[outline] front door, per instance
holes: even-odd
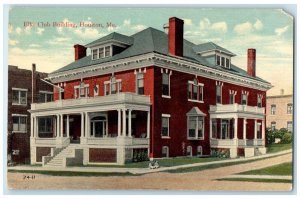
[[[94,123],[95,127],[94,131],[95,129],[94,134],[95,132],[95,137],[103,137],[104,133],[104,121],[97,121],[95,122]]]

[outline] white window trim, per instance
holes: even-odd
[[[112,86],[112,80],[111,82],[112,77],[116,77],[114,75],[112,76],[111,77],[109,81],[105,81],[104,84],[104,96],[107,96],[106,91],[107,91],[106,86],[109,85],[109,92],[108,96],[109,95],[113,94],[111,93],[112,89],[111,90]],[[120,85],[122,85],[122,79],[115,79],[115,82],[113,83],[117,84],[116,93],[116,94],[120,93]]]
[[[294,106],[293,108],[293,103],[287,103],[287,115],[292,115],[293,114],[293,110]],[[291,113],[288,113],[289,108],[288,110],[289,106],[290,104],[292,108]]]
[[[230,119],[221,119],[221,130],[220,128],[221,132],[221,138],[219,139],[223,140],[226,139],[224,140],[229,139],[230,139],[230,129],[229,131],[230,125]],[[223,133],[222,127],[223,121],[227,121],[228,123],[227,122],[228,125],[226,130],[227,132],[224,137],[226,137],[224,139],[222,138],[223,136],[222,137]],[[227,133],[228,136],[226,136]]]
[[[218,86],[219,88],[220,86],[221,91],[220,89],[220,95],[221,99],[220,100],[221,102],[219,103],[217,101],[217,93],[214,94],[216,94],[215,98],[216,100],[216,104],[221,104],[222,104],[222,100],[223,98],[222,97],[223,91],[222,86],[223,88],[223,82],[216,81],[216,90]]]
[[[91,48],[91,50],[92,60],[102,59],[102,58],[111,57],[112,55],[112,44],[108,45],[104,45]],[[108,47],[110,48],[110,54],[107,56],[105,56],[105,48]],[[104,56],[100,58],[99,55],[99,50],[100,48],[104,48],[103,49]],[[93,56],[93,52],[95,49],[97,53],[96,54],[96,58],[94,59]]]
[[[170,119],[171,115],[169,114],[162,114],[161,118],[164,118],[162,117],[167,118],[168,118],[168,136],[163,136],[161,133],[161,138],[164,139],[170,139],[171,138],[170,135]]]
[[[187,147],[187,151],[186,149],[187,152],[189,147],[190,149],[190,155],[188,155],[186,156],[192,157],[193,155],[193,149],[191,145],[188,145]]]
[[[135,84],[136,90],[136,92],[134,92],[138,95],[142,95],[140,94],[138,94],[138,74],[143,73],[143,79],[142,77],[143,81],[144,89],[144,94],[145,92],[145,80],[144,82],[145,79],[146,69],[145,67],[143,71],[142,68],[137,69],[139,70],[134,70],[134,74],[137,76],[135,78],[136,82],[136,86]]]
[[[53,94],[53,92],[49,91],[39,91],[39,93],[49,94]]]
[[[74,85],[74,98],[76,99],[89,97],[88,94],[90,94],[86,92],[85,96],[86,95],[85,97],[81,97],[80,94],[80,87],[81,89],[80,85],[76,85],[75,87]],[[87,88],[89,88],[89,84],[84,84],[84,88],[87,92]],[[76,88],[77,89],[79,89],[79,96],[77,96]]]
[[[16,103],[12,102],[12,105],[25,106],[27,106],[28,99],[27,101],[28,93],[28,89],[21,88],[17,88],[13,87],[12,90],[18,91],[25,91],[26,93],[26,98],[25,96],[26,100],[26,103],[25,104],[21,104],[20,101],[20,92],[19,93],[19,97],[18,100],[19,98],[19,103]]]
[[[199,157],[203,156],[203,147],[201,146],[197,146],[197,155]],[[199,149],[201,149],[200,152],[201,150],[201,155],[198,154],[199,153]]]
[[[27,133],[27,129],[28,125],[27,127],[28,123],[28,115],[22,114],[12,114],[12,117],[26,117],[26,126],[25,131],[14,131],[12,128],[12,132],[15,133]]]
[[[97,87],[97,91],[96,93],[94,87],[93,89],[94,93],[94,97],[97,96],[99,96],[99,85],[98,84],[94,85]]]
[[[231,57],[229,56],[227,56],[221,53],[216,53],[215,58],[215,64],[222,67],[229,69],[231,68]],[[217,56],[221,57],[220,58],[220,65],[217,64]],[[223,67],[222,64],[222,57],[224,57],[224,58],[225,63]],[[229,62],[229,66],[227,67],[226,68],[227,58]]]
[[[256,137],[257,139],[261,139],[263,138],[258,138],[258,132],[262,133],[261,127],[262,125],[262,123],[260,122],[257,123],[256,132]]]
[[[270,111],[270,115],[275,115],[276,115],[276,104],[271,104]],[[273,113],[272,109],[274,106],[275,109],[274,114]]]
[[[53,122],[53,116],[52,115],[48,116],[44,116],[38,117],[37,121],[38,123],[41,118],[43,119],[47,118],[47,119],[51,118],[52,122],[51,120],[52,127],[54,125]],[[45,131],[39,131],[38,129],[38,134],[47,134],[52,133],[51,129],[49,132]],[[66,122],[64,127],[65,129],[67,125]],[[63,120],[66,121],[66,119]]]
[[[171,99],[171,92],[170,94],[171,90],[171,82],[170,81],[172,73],[172,70],[166,69],[165,69],[165,73],[163,68],[161,68],[161,69],[161,73],[164,74],[164,73],[168,74],[169,74],[169,80],[168,78],[169,82],[169,93],[168,91],[169,95],[162,95],[163,98],[166,98]],[[169,70],[169,72],[167,71]]]
[[[205,136],[205,121],[204,116],[198,115],[198,116],[196,115],[194,116],[187,116],[187,139],[190,140],[204,140]],[[196,129],[194,130],[196,130],[195,135],[196,133],[197,137],[189,137],[189,123],[190,117],[197,117]],[[202,117],[203,123],[203,137],[199,137],[198,130],[199,130],[198,127],[199,117]]]
[[[188,101],[190,102],[203,103],[204,103],[204,99],[203,101],[204,95],[204,84],[199,82],[198,80],[198,85],[196,85],[197,86],[199,90],[200,87],[202,91],[202,100],[198,100],[190,99],[188,97]],[[188,84],[189,85],[191,84],[194,85],[196,84],[194,84],[194,81],[190,81],[189,79]],[[199,93],[198,94],[199,96]]]

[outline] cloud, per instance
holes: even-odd
[[[251,32],[253,28],[252,24],[249,22],[244,22],[246,23],[238,24],[234,27],[234,31],[238,34],[245,34]]]
[[[47,44],[54,45],[66,45],[66,42],[67,44],[70,43],[71,39],[70,37],[55,37],[55,38],[46,42]]]
[[[37,33],[38,35],[42,35],[45,30],[44,28],[37,28],[36,34]]]
[[[74,33],[78,36],[82,38],[94,39],[100,37],[107,35],[103,33],[101,33],[95,28],[76,28],[74,31]]]
[[[16,40],[9,39],[9,45],[14,46],[20,42]]]
[[[193,25],[192,19],[183,19],[184,21],[184,25],[190,26]]]
[[[131,20],[129,19],[125,19],[123,22],[123,26],[130,26],[131,24]]]
[[[277,28],[275,29],[275,33],[279,36],[286,32],[289,28],[289,25],[286,26],[281,28]]]
[[[213,24],[212,23],[211,28],[212,30],[219,31],[225,33],[227,32],[227,26],[226,22],[218,22]]]
[[[141,31],[147,28],[145,25],[140,24],[138,25],[133,26],[130,28],[137,32]]]
[[[17,26],[16,31],[17,34],[21,34],[22,30],[19,26],[18,28]]]
[[[217,22],[215,23],[211,23],[209,19],[207,18],[205,18],[201,20],[199,24],[200,26],[200,30],[208,31],[212,32],[210,31],[221,33],[226,33],[227,31],[227,23],[224,21]]]
[[[38,48],[42,46],[38,44],[37,44],[30,44],[29,47],[34,48]]]
[[[253,26],[255,26],[253,27],[257,30],[261,30],[263,27],[263,23],[258,19],[257,19]]]

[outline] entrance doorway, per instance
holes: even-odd
[[[107,121],[106,117],[102,116],[98,116],[91,119],[91,136],[94,137],[103,137],[107,135]]]

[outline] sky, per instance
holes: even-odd
[[[286,94],[291,94],[293,90],[293,18],[287,13],[279,9],[269,9],[213,8],[127,8],[123,7],[115,8],[108,8],[93,6],[16,6],[12,6],[9,12],[9,25],[8,32],[9,44],[8,61],[9,65],[15,65],[21,68],[31,69],[32,63],[36,63],[38,72],[52,72],[74,61],[74,44],[86,44],[113,32],[117,32],[127,35],[131,35],[148,27],[152,27],[163,31],[163,25],[168,22],[169,17],[175,16],[184,20],[184,38],[196,44],[204,43],[210,41],[215,43],[227,49],[236,54],[232,59],[232,63],[246,70],[247,64],[247,48],[256,48],[256,75],[271,83],[274,87],[267,92],[268,95],[279,95],[282,88]],[[88,24],[101,24],[101,27],[80,27],[81,22]],[[60,27],[53,25],[60,22],[70,25],[76,25],[76,27]],[[32,22],[34,26],[26,26]]]

